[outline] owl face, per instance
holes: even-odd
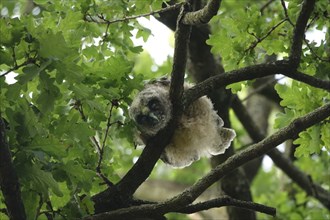
[[[136,96],[133,101],[129,110],[130,116],[135,122],[137,126],[141,133],[145,135],[152,136],[156,134],[160,130],[165,127],[169,120],[171,116],[171,104],[169,99],[168,90],[164,87],[157,85],[149,85]]]

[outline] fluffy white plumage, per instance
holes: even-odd
[[[205,96],[193,102],[187,109],[180,118],[178,127],[175,132],[169,145],[165,149],[161,157],[164,162],[174,167],[184,167],[188,166],[193,162],[200,159],[201,156],[207,156],[223,154],[230,144],[236,135],[234,130],[223,127],[224,123],[213,108],[212,102]],[[144,86],[146,87],[136,96],[131,105],[130,110],[130,116],[135,122],[137,126],[139,143],[146,143],[149,137],[153,136],[160,130],[165,127],[171,118],[172,106],[169,97],[169,92],[170,80],[163,78],[152,81]],[[191,84],[184,84],[185,89],[191,87]]]

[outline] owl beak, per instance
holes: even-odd
[[[159,121],[159,120],[157,116],[152,112],[150,112],[150,109],[148,107],[144,107],[141,109],[141,113],[144,115],[148,116],[153,119],[157,121],[158,123]]]
[[[149,115],[149,113],[150,111],[148,107],[144,107],[141,109],[141,113],[144,115]]]
[[[159,122],[159,120],[157,116],[153,113],[150,113],[149,116],[158,122]]]

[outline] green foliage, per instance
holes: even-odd
[[[281,103],[280,101],[281,106],[285,107],[284,113],[278,113],[274,126],[278,129],[287,125],[295,118],[306,114],[316,108],[321,106],[330,100],[330,95],[328,92],[308,86],[300,82],[292,81],[290,86],[278,84],[274,87],[282,99]],[[295,156],[299,158],[303,156],[310,157],[308,156],[315,153],[320,154],[322,148],[325,146],[325,150],[329,151],[328,139],[327,139],[329,131],[329,122],[325,122],[320,125],[316,125],[310,128],[306,131],[300,132],[299,137],[293,143],[299,145],[295,152]]]
[[[1,70],[0,75],[10,73],[5,76],[0,77],[1,115],[9,124],[7,132],[9,145],[11,146],[15,166],[22,185],[22,193],[28,219],[44,219],[45,215],[40,215],[40,211],[52,213],[55,218],[79,218],[94,211],[91,196],[106,187],[97,175],[96,170],[99,157],[97,147],[90,139],[95,139],[100,147],[105,148],[101,168],[105,176],[114,182],[133,164],[133,158],[140,152],[134,151],[132,129],[127,113],[132,93],[141,88],[144,79],[153,75],[142,75],[143,69],[135,68],[143,61],[138,61],[136,57],[143,49],[133,44],[131,31],[137,28],[137,36],[147,40],[151,32],[133,20],[107,25],[86,20],[102,15],[104,19],[115,20],[127,16],[146,13],[151,9],[156,10],[161,7],[162,1],[47,1],[39,0],[33,2],[37,5],[28,5],[22,0],[16,3],[12,1],[1,1],[2,16],[0,22],[0,48]],[[107,121],[109,117],[111,125],[106,139]],[[14,76],[14,80],[8,81],[7,76]],[[152,61],[147,68],[151,68]]]
[[[90,197],[107,187],[98,176],[96,170],[98,163],[100,146],[104,151],[101,166],[102,173],[115,183],[129,170],[141,151],[134,149],[132,124],[127,113],[133,96],[143,85],[143,81],[170,73],[173,59],[169,57],[161,66],[156,65],[151,56],[133,43],[133,31],[146,42],[152,32],[133,19],[107,24],[118,19],[150,12],[161,8],[162,0],[99,1],[85,0],[68,1],[34,0],[34,6],[27,3],[32,1],[0,1],[0,99],[1,105],[0,116],[8,122],[6,133],[22,189],[22,196],[28,219],[47,219],[43,213],[53,214],[54,219],[79,219],[95,211]],[[284,12],[280,1],[273,1],[270,7],[261,12],[264,1],[223,1],[220,13],[212,19],[212,34],[207,42],[215,55],[220,55],[226,71],[264,62],[268,56],[276,54],[278,59],[288,56],[291,41],[292,27],[288,21],[283,22]],[[280,173],[273,169],[268,173],[261,171],[253,182],[252,190],[255,201],[278,208],[278,219],[329,219],[329,213]],[[328,162],[330,147],[330,124],[327,120],[301,133],[294,142],[298,147],[294,155],[299,159],[294,163],[311,176],[313,180],[329,188],[330,169]],[[286,84],[278,84],[275,88],[282,100],[283,112],[277,114],[273,127],[279,129],[289,124],[293,120],[330,101],[330,93],[293,81]],[[309,42],[309,47],[304,46],[299,71],[329,81],[330,63],[321,61],[330,55],[329,49],[330,31],[320,43]],[[163,178],[186,184],[192,184],[210,169],[209,160],[203,159],[182,170],[167,169],[161,162],[154,169],[151,178]],[[310,29],[323,30],[330,25],[330,21],[321,16],[330,13],[330,7],[327,0],[318,0],[314,14],[320,16],[310,25]],[[301,0],[294,0],[289,3],[287,10],[290,20],[295,21],[301,6]],[[232,123],[239,137],[235,141],[240,147],[244,145],[246,133],[233,116]],[[251,81],[237,83],[227,86],[235,93],[251,86]],[[5,208],[2,194],[0,194],[0,209]],[[7,219],[6,215],[0,212],[0,219]],[[266,215],[259,215],[259,219],[268,219]],[[170,213],[168,218],[178,218]]]
[[[268,172],[260,171],[257,176],[254,180],[252,186],[252,190],[253,196],[255,201],[266,205],[275,206],[277,209],[277,213],[275,218],[262,214],[258,213],[258,219],[266,220],[267,219],[292,219],[296,220],[301,219],[329,219],[330,215],[328,211],[318,204],[316,200],[312,199],[306,195],[306,193],[284,176],[284,174],[275,169],[273,169]]]

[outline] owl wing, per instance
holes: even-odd
[[[218,139],[218,144],[215,145],[209,149],[209,153],[212,155],[214,155],[223,154],[230,145],[233,140],[236,136],[236,132],[232,129],[223,127],[224,123],[222,119],[218,116],[217,121]]]

